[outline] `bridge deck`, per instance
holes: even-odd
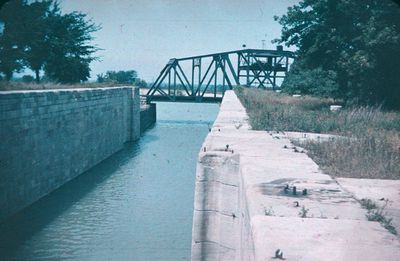
[[[223,97],[222,96],[218,97],[211,97],[203,96],[205,97],[193,96],[176,96],[172,97],[161,95],[153,95],[151,99],[152,102],[184,102],[188,103],[192,102],[211,103],[221,103]],[[145,95],[141,96],[145,99],[147,98],[147,95]]]

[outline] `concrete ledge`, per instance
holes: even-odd
[[[269,260],[273,259],[276,249],[281,249],[286,260],[383,260],[392,261],[399,260],[400,245],[398,241],[384,233],[379,223],[357,220],[347,220],[304,218],[277,217],[265,216],[255,216],[252,221],[253,233],[255,245],[261,247],[256,247],[256,256],[255,260]]]
[[[352,193],[345,189],[335,180],[321,172],[318,167],[308,156],[293,149],[289,139],[283,135],[273,135],[267,132],[250,130],[245,110],[233,92],[227,91],[223,100],[219,114],[201,149],[197,166],[196,179],[195,206],[193,224],[192,260],[270,260],[274,258],[276,249],[280,249],[289,260],[400,260],[399,240],[382,227],[379,223],[366,221],[366,210],[362,208]],[[306,196],[301,193],[303,189],[307,190]],[[296,195],[293,194],[293,187],[296,187]]]

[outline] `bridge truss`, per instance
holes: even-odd
[[[156,101],[176,101],[199,102],[218,102],[222,100],[225,90],[234,88],[233,86],[243,85],[248,87],[252,86],[260,88],[270,88],[274,89],[278,87],[278,79],[283,79],[288,71],[291,61],[294,57],[293,53],[289,51],[283,51],[282,47],[278,46],[276,50],[248,49],[181,58],[172,58],[161,71],[158,77],[149,90],[146,95],[147,102]]]

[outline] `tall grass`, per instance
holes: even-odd
[[[378,107],[353,107],[345,108],[337,112],[331,112],[328,107],[335,102],[333,100],[306,96],[294,97],[283,94],[253,89],[237,88],[236,92],[243,105],[245,106],[250,118],[250,123],[253,129],[260,130],[292,131],[322,133],[328,133],[348,137],[348,138],[324,142],[309,141],[301,145],[308,150],[308,154],[316,161],[319,166],[331,175],[343,177],[368,178],[400,179],[400,112],[387,112]]]

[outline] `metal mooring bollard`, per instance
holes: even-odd
[[[283,259],[283,252],[279,249],[278,248],[275,252],[275,258],[279,259]]]
[[[284,189],[284,193],[287,194],[288,194],[289,189],[289,185],[287,183]]]

